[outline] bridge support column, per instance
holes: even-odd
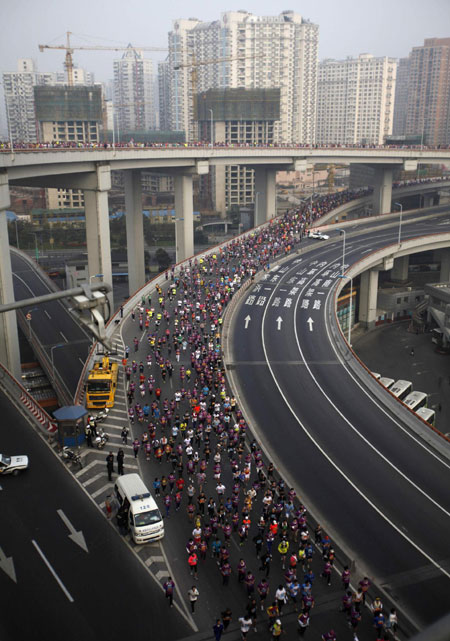
[[[360,292],[359,315],[359,320],[364,327],[369,328],[373,327],[376,321],[378,282],[378,276],[379,272],[375,269],[361,273]]]
[[[404,284],[408,281],[409,257],[407,256],[402,256],[394,259],[394,265],[391,271],[390,276],[390,280],[395,283]]]
[[[450,282],[450,248],[444,248],[446,249],[441,249],[437,252],[434,253],[441,264],[440,271],[440,282]]]
[[[108,191],[111,187],[110,165],[99,165],[95,171],[96,189],[85,187],[84,191],[86,224],[86,234],[88,257],[88,267],[90,279],[97,274],[102,274],[102,280],[112,286],[112,271],[110,237],[108,197]],[[112,312],[113,308],[113,296],[112,291],[108,295]]]
[[[374,180],[373,205],[373,215],[388,213],[391,212],[392,192],[392,183],[393,169],[389,166],[377,166],[373,167],[375,171]]]
[[[194,252],[193,213],[193,182],[192,175],[179,174],[174,176],[175,190],[175,213],[176,217],[175,224],[176,260],[177,263],[193,256]]]
[[[276,216],[276,169],[264,167],[255,167],[255,209],[254,226],[262,224]]]
[[[124,174],[126,225],[129,292],[130,296],[145,284],[144,234],[143,229],[142,199],[141,170],[125,170]]]
[[[0,172],[0,303],[5,304],[14,301],[14,293],[6,214],[6,210],[10,205],[10,198],[9,191],[8,176],[6,172]],[[11,311],[0,314],[0,362],[13,374],[16,379],[21,380],[21,367],[16,312]]]
[[[434,204],[434,194],[424,194],[422,197],[422,207],[424,208],[428,208],[433,206]]]

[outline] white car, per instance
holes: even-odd
[[[0,453],[0,475],[12,474],[16,475],[23,470],[27,469],[29,464],[29,460],[27,456],[23,455],[15,456],[7,456]]]
[[[327,240],[329,239],[329,235],[327,235],[319,231],[310,231],[309,233],[309,237],[315,239],[323,240]]]

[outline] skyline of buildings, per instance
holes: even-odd
[[[185,131],[187,140],[200,138],[196,110],[196,95],[211,89],[240,88],[280,88],[280,118],[273,123],[273,142],[295,142],[324,144],[355,143],[381,144],[387,135],[419,135],[424,144],[448,144],[450,137],[450,38],[430,38],[399,60],[365,54],[343,60],[318,60],[318,26],[292,11],[285,11],[276,16],[256,16],[243,10],[221,13],[220,19],[209,22],[193,19],[176,20],[168,36],[168,58],[160,63],[155,75],[153,61],[131,46],[120,59],[113,61],[113,79],[108,83],[113,90],[113,102],[108,104],[109,125],[113,115],[117,134],[135,131]],[[17,71],[3,72],[3,85],[10,133],[13,140],[36,141],[38,134],[33,101],[33,86],[66,84],[64,72],[39,71],[32,59],[19,59]],[[74,85],[94,84],[93,74],[82,69],[74,68]]]

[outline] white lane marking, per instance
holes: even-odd
[[[403,533],[401,529],[386,516],[359,488],[354,482],[350,480],[315,439],[298,417],[281,389],[279,384],[271,367],[267,354],[266,346],[264,338],[264,324],[267,308],[267,306],[264,311],[261,327],[261,335],[263,348],[268,368],[271,373],[274,382],[283,400],[297,422],[308,437],[327,460],[345,480],[383,519],[421,554],[431,563],[450,579],[450,574],[431,557],[419,546],[407,536]],[[298,339],[295,322],[294,326],[297,342]]]
[[[47,559],[39,546],[35,540],[32,540],[32,542],[42,559],[62,590],[70,602],[74,602],[73,598],[53,568]]]
[[[78,359],[83,366],[84,366],[85,362],[79,357]]]
[[[377,408],[384,413],[387,418],[417,444],[435,459],[441,463],[445,468],[450,469],[450,464],[447,463],[431,450],[422,442],[405,428],[394,418],[390,415],[383,405],[379,405],[374,397],[368,391],[354,374],[347,368],[345,363],[343,360],[341,355],[337,350],[330,334],[328,324],[326,324],[326,329],[329,341],[336,355],[337,359],[345,369],[354,382],[364,393]],[[327,296],[326,307],[330,303]],[[332,292],[330,290],[329,296]]]
[[[86,543],[82,530],[77,531],[67,516],[62,509],[58,509],[57,513],[60,517],[66,526],[70,533],[68,536],[71,540],[84,550],[87,554],[88,550]]]
[[[307,323],[309,326],[309,331],[312,332],[313,330],[313,325],[314,321],[310,316],[307,321]]]
[[[280,331],[281,329],[281,325],[283,321],[283,320],[280,315],[276,320],[277,326],[277,330]]]
[[[68,341],[64,334],[61,331],[59,332],[65,342],[68,343]]]
[[[48,318],[49,319],[51,320],[51,317],[47,310],[44,310],[44,312]]]
[[[307,370],[318,389],[333,409],[350,428],[356,434],[372,449],[374,453],[380,457],[388,466],[396,472],[406,481],[445,514],[450,518],[450,513],[427,493],[423,490],[411,479],[397,467],[368,440],[350,421],[337,407],[320,384],[312,372],[304,357],[298,336],[296,318],[297,320],[298,298],[294,310],[294,332],[298,350],[300,357],[304,362]],[[324,318],[325,327],[327,325],[326,318]],[[328,335],[331,345],[331,338],[329,334]],[[329,292],[327,299],[331,296]]]
[[[245,322],[245,329],[247,329],[250,321],[251,321],[251,319],[250,315],[247,315],[244,320]]]

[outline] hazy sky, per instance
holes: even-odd
[[[244,9],[258,15],[275,15],[286,9],[292,9],[319,25],[319,57],[341,58],[365,52],[396,57],[406,56],[413,46],[422,44],[426,37],[450,37],[450,0],[306,0],[299,2],[274,3],[267,0],[253,0],[228,2],[192,0],[188,2],[179,0],[17,0],[13,1],[1,0],[2,36],[0,42],[0,71],[15,70],[17,57],[32,57],[37,61],[39,70],[62,70],[64,51],[38,51],[38,44],[59,44],[65,41],[65,30],[73,31],[73,44],[128,44],[161,47],[167,46],[167,33],[171,28],[173,19],[193,17],[203,20],[214,20],[225,10]],[[112,61],[118,53],[95,52],[76,52],[74,58],[77,65],[94,71],[97,80],[106,80],[112,76]],[[156,59],[161,59],[165,53],[154,54]]]
[[[0,72],[15,70],[17,58],[34,58],[40,70],[57,71],[63,69],[64,51],[38,51],[38,44],[60,44],[65,42],[65,31],[73,32],[72,44],[123,45],[167,47],[167,35],[174,19],[194,17],[207,21],[217,19],[222,11],[244,9],[258,15],[275,15],[286,9],[291,9],[319,25],[319,57],[339,59],[364,53],[402,57],[407,55],[413,46],[421,45],[426,37],[450,37],[450,0],[309,0],[279,4],[266,0],[250,0],[229,4],[217,0],[201,1],[162,0],[0,0],[2,33],[0,43]],[[75,64],[94,72],[97,81],[104,81],[112,77],[112,60],[121,54],[113,52],[75,52]],[[0,128],[4,117],[4,99],[0,91]],[[164,52],[154,54],[149,52],[147,56],[157,60],[165,57]]]

